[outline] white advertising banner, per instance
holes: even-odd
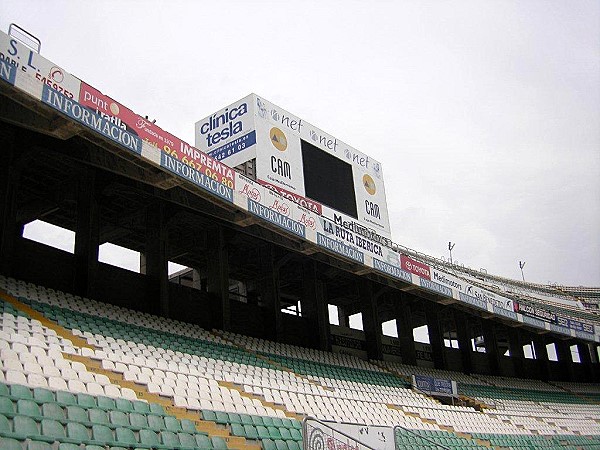
[[[238,101],[197,122],[195,126],[195,146],[217,160],[223,161],[230,167],[234,167],[255,157],[256,153],[256,136],[254,128],[254,107],[253,96],[250,95]]]
[[[78,100],[81,81],[60,67],[5,33],[0,33],[0,60],[3,64],[0,70],[3,78],[11,84],[23,90],[38,99],[42,97],[43,86],[47,86],[59,92],[69,99]]]

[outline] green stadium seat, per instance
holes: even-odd
[[[38,405],[35,401],[26,399],[19,399],[17,402],[17,412],[19,415],[23,415],[31,417],[35,417],[37,418],[41,417],[40,409]]]
[[[188,449],[192,449],[196,447],[196,441],[193,435],[189,433],[181,432],[177,434],[180,443],[180,447],[182,447]]]
[[[33,418],[26,416],[16,415],[13,419],[13,428],[15,436],[20,440],[23,440],[27,438],[32,438],[39,437],[40,435],[37,425]]]
[[[137,400],[132,402],[133,408],[135,412],[139,413],[146,414],[150,413],[150,406],[147,402],[139,401],[138,402]]]
[[[95,408],[93,408],[88,410],[89,417],[89,421],[93,424],[95,424],[106,425],[110,423],[108,416],[108,414],[103,410]]]
[[[95,408],[97,405],[94,397],[88,394],[83,393],[79,393],[78,395],[77,393],[77,404],[82,407],[87,408]]]
[[[291,421],[292,427],[298,430],[301,430],[302,428],[302,423],[300,421],[291,419]]]
[[[64,391],[57,391],[56,394],[56,402],[60,404],[67,405],[77,405],[77,400],[74,394],[70,392]]]
[[[213,448],[216,449],[221,450],[225,450],[228,448],[226,442],[222,437],[218,436],[213,436],[211,439]]]
[[[182,431],[181,425],[180,421],[176,418],[172,416],[165,416],[164,419],[166,430],[176,433]]]
[[[197,432],[194,422],[192,420],[183,418],[185,419],[180,419],[182,430],[182,431],[187,433],[194,434]]]
[[[275,442],[272,440],[267,438],[262,440],[262,444],[263,450],[277,450],[277,448]]]
[[[202,419],[208,421],[217,422],[217,417],[215,412],[210,410],[202,410]]]
[[[286,443],[288,447],[289,450],[302,450],[301,442],[300,444],[298,441],[292,440],[290,441],[286,441]]]
[[[273,425],[274,426],[278,428],[285,426],[283,423],[282,419],[278,417],[274,417],[272,418],[271,418]]]
[[[52,419],[42,419],[41,424],[41,433],[44,438],[51,442],[56,441],[64,440],[66,437],[64,426],[59,421]]]
[[[288,430],[291,432],[290,433],[292,439],[296,441],[302,441],[302,434],[300,430],[293,428]]]
[[[147,416],[148,422],[148,427],[153,430],[158,431],[166,429],[165,426],[164,418],[161,416],[153,415],[149,415]]]
[[[109,412],[109,420],[111,425],[122,427],[128,427],[130,426],[128,414],[125,413],[121,411],[115,410]]]
[[[241,419],[239,414],[235,413],[228,413],[229,420],[228,421],[229,423],[234,424],[239,424],[241,423]]]
[[[216,416],[216,422],[224,425],[229,423],[229,417],[227,413],[219,411],[217,411],[215,412]]]
[[[3,414],[8,416],[11,417],[15,414],[15,410],[13,402],[10,398],[6,397],[0,397],[0,414]]]
[[[232,425],[231,423],[231,433],[235,436],[242,437],[246,437],[245,428],[243,425],[237,423],[233,423]]]
[[[111,429],[105,425],[99,424],[94,424],[92,427],[92,440],[101,445],[110,445],[114,443],[114,438],[113,433]]]
[[[149,405],[150,407],[150,413],[155,414],[153,415],[158,415],[162,416],[166,415],[166,414],[162,405],[154,403],[150,403]]]
[[[62,407],[55,403],[43,403],[42,406],[42,416],[45,418],[53,419],[61,421],[65,421],[65,413]]]
[[[51,403],[56,401],[53,392],[47,389],[41,388],[34,388],[33,394],[33,398],[39,403]]]
[[[150,447],[157,448],[161,446],[158,434],[154,431],[147,429],[141,429],[139,432],[139,440],[141,445],[145,447]]]
[[[141,414],[137,413],[130,413],[129,416],[130,425],[132,428],[139,429],[144,429],[148,428],[148,421],[146,415]]]
[[[256,426],[257,434],[258,434],[258,438],[262,440],[269,439],[270,439],[270,435],[268,430],[267,427],[263,426]]]
[[[279,431],[281,436],[281,439],[286,440],[291,440],[293,439],[290,432],[287,428],[283,427],[278,428]]]
[[[0,382],[0,396],[8,396],[10,395],[10,391],[8,385],[5,384]]]
[[[262,417],[263,424],[265,427],[274,426],[273,423],[273,418],[267,416],[263,416],[265,417]]]
[[[28,450],[53,450],[52,446],[50,443],[42,441],[33,440],[29,442],[28,441],[26,448]]]
[[[286,442],[280,439],[276,439],[274,442],[277,450],[289,450],[287,445]]]
[[[180,446],[180,443],[178,437],[174,432],[165,430],[160,432],[160,439],[163,445],[169,448],[173,448],[173,449]]]
[[[209,437],[203,434],[196,434],[195,437],[197,445],[197,447],[201,450],[212,450],[213,448],[212,442]]]
[[[66,417],[69,421],[73,421],[81,423],[85,423],[88,422],[88,416],[86,410],[78,406],[68,406],[64,409],[66,409]]]
[[[28,399],[32,400],[33,398],[31,391],[28,387],[16,384],[12,384],[14,385],[10,385],[10,396],[16,399]]]
[[[244,425],[244,431],[247,438],[255,440],[258,439],[258,433],[256,427],[253,425]]]
[[[77,442],[86,443],[90,441],[90,436],[87,427],[81,423],[73,422],[68,422],[66,425],[66,435],[69,440],[73,442]]]
[[[129,428],[122,427],[118,427],[115,431],[116,441],[119,445],[126,447],[132,447],[137,444],[137,440],[133,431]]]
[[[274,440],[278,439],[282,439],[281,433],[280,432],[278,428],[274,426],[268,426],[267,429],[270,438]]]
[[[124,412],[133,412],[135,411],[132,403],[130,400],[122,398],[117,398],[115,401],[116,405],[116,409],[117,409]]]
[[[104,409],[107,410],[113,410],[116,408],[115,401],[114,399],[108,397],[102,396],[97,396],[96,401],[97,399],[97,404],[98,408]]]
[[[261,416],[254,415],[250,416],[254,426],[264,426],[264,422],[262,416]]]
[[[21,444],[18,440],[11,438],[0,437],[0,448],[3,450],[23,450],[23,448]]]
[[[80,445],[75,443],[61,442],[58,447],[58,450],[80,450]]]
[[[244,425],[253,425],[253,422],[251,416],[247,414],[239,414],[240,419],[240,423]]]
[[[5,436],[11,436],[12,434],[10,423],[8,419],[4,414],[0,414],[0,435]]]

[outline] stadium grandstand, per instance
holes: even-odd
[[[600,389],[598,288],[547,286],[507,279],[449,263],[396,244],[381,230],[365,233],[360,220],[351,223],[291,202],[290,196],[259,184],[260,156],[234,164],[237,170],[176,138],[41,56],[33,36],[25,44],[9,32],[0,32],[0,140],[2,162],[0,174],[0,448],[10,450],[239,449],[533,449],[600,449]],[[23,237],[24,226],[39,220],[73,232],[75,248],[70,253]],[[99,262],[99,247],[108,242],[140,253],[140,273]],[[426,326],[430,344],[415,341],[414,329]],[[377,180],[362,176],[363,188],[372,196]],[[251,94],[258,122],[265,101]],[[362,316],[363,331],[350,328],[349,317]],[[383,323],[394,323],[398,337],[382,334]],[[168,262],[186,267],[169,277]],[[329,323],[329,307],[337,312],[338,324]],[[371,214],[385,214],[369,204]],[[276,166],[285,175],[288,166]]]

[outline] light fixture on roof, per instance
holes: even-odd
[[[450,241],[448,244],[448,247],[450,255],[450,263],[453,264],[452,255],[452,249],[454,248],[455,244]]]
[[[524,282],[525,281],[524,276],[523,269],[526,263],[526,262],[519,261],[519,266],[522,274],[522,278]]]

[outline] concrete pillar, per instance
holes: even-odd
[[[157,201],[147,207],[146,214],[146,241],[145,250],[141,256],[140,272],[146,274],[147,298],[151,310],[155,313],[165,317],[169,317],[168,280],[167,229],[165,209],[166,205],[161,201]]]
[[[377,303],[375,296],[373,294],[373,286],[370,281],[362,279],[358,281],[359,285],[359,295],[360,299],[363,325],[363,329],[365,333],[367,352],[369,359],[378,360],[383,360],[381,324],[378,316]]]
[[[492,320],[482,320],[482,329],[490,373],[493,375],[501,375],[496,335],[495,324]]]
[[[468,374],[472,373],[472,358],[471,329],[468,315],[461,311],[455,310],[454,313],[457,335],[463,370],[464,373]]]
[[[275,261],[274,248],[273,244],[266,244],[261,249],[261,265],[262,271],[260,285],[261,298],[263,306],[264,320],[265,338],[269,340],[278,341],[282,333],[282,325],[281,308],[279,292],[279,269]]]
[[[524,372],[523,365],[524,359],[523,344],[520,337],[520,332],[518,328],[511,328],[508,333],[509,337],[509,343],[510,353],[512,360],[514,368],[515,376],[520,378],[524,378]]]
[[[407,295],[403,293],[399,293],[399,298],[396,304],[396,322],[398,337],[400,343],[402,363],[416,366],[416,351],[413,333],[413,329],[411,305]]]
[[[349,326],[349,317],[342,306],[337,306],[338,316],[338,320],[339,326],[345,327],[348,328]]]
[[[212,322],[214,327],[220,329],[227,331],[231,330],[231,311],[229,293],[229,269],[228,252],[225,231],[221,225],[208,231],[207,244],[207,292],[213,297],[212,312]]]
[[[545,337],[541,335],[533,334],[532,338],[534,350],[540,379],[545,381],[549,379],[549,374],[550,374],[548,362],[548,354],[546,346],[546,341]]]
[[[99,208],[96,195],[97,193],[95,179],[96,173],[94,169],[87,169],[78,183],[77,216],[77,221],[75,233],[75,238],[74,253],[75,257],[74,290],[77,294],[86,297],[92,296],[93,289],[98,269],[99,237]]]
[[[329,318],[324,281],[318,279],[317,261],[307,260],[303,262],[303,287],[301,303],[303,315],[309,324],[313,338],[312,347],[327,351],[331,351],[331,344]]]
[[[434,365],[435,369],[445,369],[444,345],[438,313],[439,309],[439,305],[429,301],[425,301],[424,304],[425,313],[428,330]]]
[[[2,155],[2,164],[0,164],[0,273],[7,276],[13,275],[15,248],[15,242],[22,233],[22,227],[17,224],[17,201],[18,185],[20,177],[20,169],[16,167],[15,158],[16,150],[15,135],[11,132],[5,131],[0,137],[0,151]]]

